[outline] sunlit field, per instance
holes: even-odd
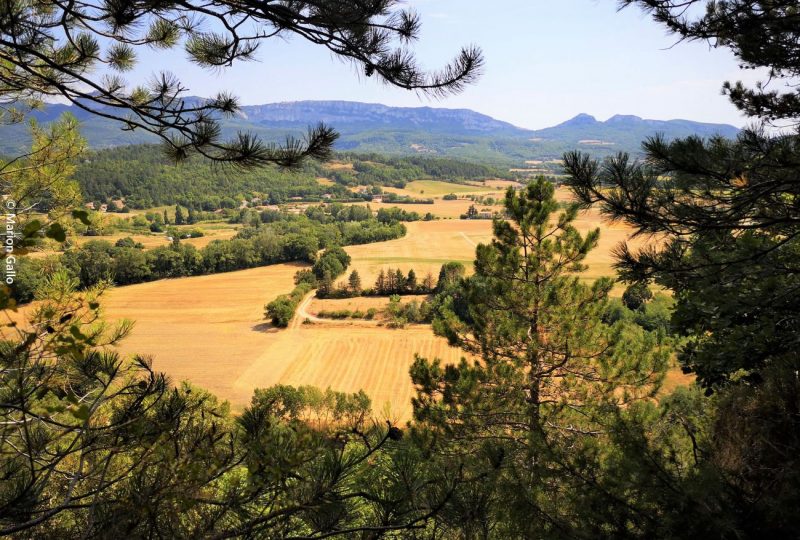
[[[455,362],[462,352],[451,348],[425,325],[393,330],[380,325],[381,317],[373,321],[323,321],[305,325],[300,314],[288,329],[273,328],[263,317],[263,305],[293,288],[292,277],[301,265],[283,264],[222,274],[166,280],[118,288],[110,292],[104,303],[110,318],[128,318],[137,321],[132,335],[122,344],[122,352],[153,354],[156,369],[165,371],[175,380],[186,379],[219,395],[239,408],[247,405],[254,389],[275,384],[310,384],[345,391],[364,389],[372,399],[375,412],[380,414],[388,403],[397,419],[410,419],[411,384],[407,374],[415,353]],[[437,220],[409,223],[406,237],[386,242],[346,247],[353,260],[347,273],[358,269],[364,288],[372,285],[380,269],[399,268],[406,273],[413,268],[421,281],[429,271],[436,280],[441,265],[449,261],[461,261],[471,273],[476,244],[491,241],[491,220]],[[628,235],[627,228],[602,224],[597,213],[582,214],[576,225],[583,232],[599,225],[601,229],[600,246],[589,256],[586,279],[613,275],[611,249]],[[321,310],[384,308],[387,301],[384,297],[334,300],[311,299],[302,309],[313,318]],[[435,208],[448,202],[437,201]]]

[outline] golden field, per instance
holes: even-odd
[[[389,330],[372,323],[356,327],[347,321],[305,325],[296,321],[289,329],[276,329],[263,320],[263,306],[279,294],[291,290],[293,275],[302,265],[281,264],[216,275],[166,280],[117,288],[108,293],[103,303],[107,317],[112,320],[127,318],[136,321],[133,332],[120,346],[121,353],[154,355],[154,369],[168,373],[174,381],[188,380],[230,401],[235,408],[246,407],[255,389],[278,384],[313,385],[352,393],[363,388],[372,399],[375,412],[380,413],[390,403],[393,420],[410,419],[412,386],[407,372],[416,353],[449,361],[456,361],[462,352],[448,346],[444,339],[436,337],[427,326],[414,326],[401,330]],[[374,299],[377,306],[387,299]]]
[[[365,312],[369,309],[373,308],[379,310],[385,309],[388,304],[388,299],[385,297],[364,297],[333,299],[321,299],[314,297],[309,303],[306,309],[307,312],[313,315],[318,315],[320,311],[335,311],[344,310]],[[401,303],[405,304],[415,300],[420,302],[429,298],[429,295],[405,295],[401,297]]]
[[[500,210],[501,206],[496,206],[490,207],[486,205],[477,204],[468,199],[446,200],[437,199],[434,204],[408,204],[386,203],[379,203],[371,202],[366,204],[374,211],[384,208],[390,208],[395,207],[400,208],[409,212],[416,212],[422,216],[430,212],[436,217],[446,219],[457,219],[463,214],[465,214],[471,205],[475,205],[477,209],[490,208],[494,210]],[[366,203],[349,203],[363,205]]]
[[[234,381],[268,346],[277,336],[278,331],[267,326],[263,319],[263,306],[278,295],[292,289],[294,273],[304,266],[293,264],[280,264],[222,274],[165,280],[115,288],[106,295],[102,303],[108,319],[126,318],[135,321],[134,331],[121,345],[121,352],[154,355],[154,368],[169,374],[176,381],[187,379],[238,405],[245,405],[250,398],[237,399],[233,394]]]
[[[466,194],[483,194],[496,190],[492,186],[479,183],[460,184],[433,180],[416,180],[406,184],[405,188],[401,189],[391,188],[383,188],[387,191],[391,191],[406,195],[430,197],[440,197],[447,194],[465,195]]]
[[[132,335],[121,344],[121,353],[153,355],[155,368],[170,375],[174,381],[188,380],[230,401],[236,409],[248,405],[254,389],[280,383],[298,385],[308,384],[350,392],[362,389],[372,398],[374,411],[380,415],[388,404],[393,420],[409,420],[413,389],[407,372],[416,354],[456,362],[463,353],[448,346],[445,340],[434,335],[428,326],[413,326],[395,331],[378,325],[378,321],[316,321],[302,325],[303,317],[297,317],[287,330],[274,328],[263,319],[263,306],[276,297],[293,289],[293,275],[303,265],[281,264],[272,266],[215,275],[166,280],[117,288],[107,294],[103,303],[108,319],[126,318],[136,321]],[[414,269],[420,281],[430,271],[436,279],[441,263],[460,260],[470,271],[476,244],[491,239],[491,220],[438,220],[409,223],[406,237],[382,243],[346,247],[352,258],[351,268],[360,272],[363,286],[371,286],[380,268]],[[600,224],[602,230],[599,247],[590,256],[587,278],[612,274],[610,249],[629,234],[627,228],[601,224],[597,213],[582,214],[576,225],[583,232]],[[299,312],[314,316],[321,309],[365,309],[386,305],[383,297],[337,300],[307,299]],[[447,201],[437,201],[434,207],[444,206]],[[210,240],[218,236],[208,236],[197,240]]]

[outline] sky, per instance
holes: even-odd
[[[510,0],[490,2],[483,0],[406,0],[405,5],[419,12],[422,20],[420,39],[412,46],[423,66],[433,69],[444,65],[464,45],[475,44],[482,48],[486,59],[482,77],[460,94],[437,100],[385,85],[360,75],[356,66],[341,61],[326,50],[297,38],[268,40],[260,47],[256,62],[244,62],[222,71],[208,71],[190,64],[180,50],[145,53],[128,80],[142,83],[152,72],[164,69],[178,74],[191,95],[208,96],[225,89],[237,95],[243,105],[302,100],[351,100],[399,106],[424,106],[471,109],[525,128],[536,129],[552,126],[583,112],[604,120],[615,114],[631,114],[653,119],[685,119],[742,126],[748,122],[720,93],[723,80],[754,81],[754,72],[740,70],[734,56],[726,49],[711,49],[708,44],[680,42],[638,9],[628,8],[618,12],[616,0]]]

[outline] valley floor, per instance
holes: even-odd
[[[281,264],[235,272],[159,281],[113,289],[102,302],[110,319],[128,318],[136,321],[133,333],[121,344],[121,352],[154,355],[154,367],[169,374],[174,381],[188,380],[230,401],[236,409],[248,405],[254,389],[277,384],[310,385],[350,392],[362,389],[372,398],[375,413],[402,421],[410,419],[413,389],[407,372],[416,354],[449,362],[460,359],[462,351],[449,347],[445,340],[434,335],[429,326],[412,325],[404,329],[392,329],[362,321],[320,321],[302,324],[321,309],[318,299],[304,304],[308,317],[297,317],[288,329],[277,329],[263,319],[263,306],[276,297],[293,289],[292,277],[302,264]],[[436,279],[440,266],[447,261],[462,261],[470,270],[476,244],[491,239],[491,220],[439,220],[408,223],[408,234],[401,239],[345,248],[353,259],[349,270],[358,269],[365,287],[371,285],[381,268],[414,269],[420,280],[430,271]],[[595,213],[587,213],[576,222],[582,233],[598,225],[602,228],[600,244],[590,258],[586,279],[613,274],[611,249],[629,234],[623,227],[604,225]],[[378,299],[353,299],[358,303],[382,302]]]

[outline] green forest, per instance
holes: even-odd
[[[104,202],[121,198],[127,207],[137,209],[178,204],[199,210],[211,211],[222,208],[237,208],[242,200],[250,201],[257,198],[267,204],[282,204],[293,198],[301,198],[306,201],[321,201],[325,195],[334,200],[359,200],[350,188],[361,186],[385,186],[402,187],[412,180],[431,179],[453,182],[494,178],[510,178],[509,173],[501,168],[443,158],[388,158],[372,154],[366,155],[342,154],[335,158],[352,165],[352,169],[330,169],[323,163],[309,161],[295,171],[273,167],[248,170],[211,162],[195,157],[176,165],[158,145],[136,145],[87,152],[80,160],[75,176],[87,201]],[[318,177],[329,178],[337,183],[331,186],[322,185],[317,182]]]
[[[795,0],[621,0],[619,7],[640,10],[681,47],[693,41],[723,50],[764,82],[722,82],[723,96],[752,123],[734,139],[653,136],[642,141],[642,158],[569,151],[562,155],[564,182],[573,200],[559,202],[552,182],[540,176],[504,194],[504,216],[493,219],[491,241],[476,245],[473,274],[458,263],[444,264],[429,301],[404,307],[396,295],[389,304],[393,325],[424,321],[462,355],[455,363],[416,354],[411,369],[413,419],[404,424],[376,419],[367,393],[284,385],[257,389],[239,411],[201,387],[172,380],[142,354],[122,356],[115,347],[131,333],[133,322],[104,320],[103,296],[111,284],[232,270],[279,261],[307,261],[292,290],[264,308],[277,327],[289,323],[301,297],[343,275],[352,261],[341,246],[401,237],[411,213],[384,213],[380,220],[369,212],[331,204],[293,217],[277,211],[239,214],[246,225],[235,238],[197,250],[179,241],[144,252],[132,239],[68,246],[73,221],[92,227],[84,202],[122,197],[132,205],[177,204],[201,213],[226,205],[223,198],[349,196],[346,185],[394,186],[419,173],[453,181],[476,179],[494,170],[447,160],[338,156],[353,164],[325,188],[314,180],[332,158],[337,132],[321,123],[302,137],[274,146],[246,132],[224,137],[218,118],[236,115],[238,100],[223,91],[202,104],[178,99],[187,89],[178,75],[163,73],[141,87],[130,88],[119,74],[133,70],[143,49],[182,50],[192,64],[212,71],[254,59],[257,44],[292,36],[349,63],[366,78],[438,99],[474,85],[491,55],[466,45],[441,70],[425,71],[415,54],[421,16],[390,0],[319,2],[85,2],[16,1],[0,5],[0,122],[20,124],[46,97],[59,96],[90,113],[162,140],[162,146],[89,151],[74,116],[31,127],[31,149],[0,162],[0,191],[5,208],[4,275],[0,294],[0,536],[12,538],[325,539],[787,539],[800,538],[800,91],[800,10]],[[603,233],[597,228],[580,233],[577,220],[588,207],[659,241],[639,250],[624,242],[613,251],[615,276],[592,280],[579,277]],[[374,285],[383,293],[420,291],[419,276],[395,270]],[[67,248],[61,256],[42,259],[31,253],[45,242]],[[676,367],[692,379],[690,384],[668,385]],[[351,272],[347,287],[364,292],[360,277]],[[621,300],[611,298],[616,282],[626,284]]]

